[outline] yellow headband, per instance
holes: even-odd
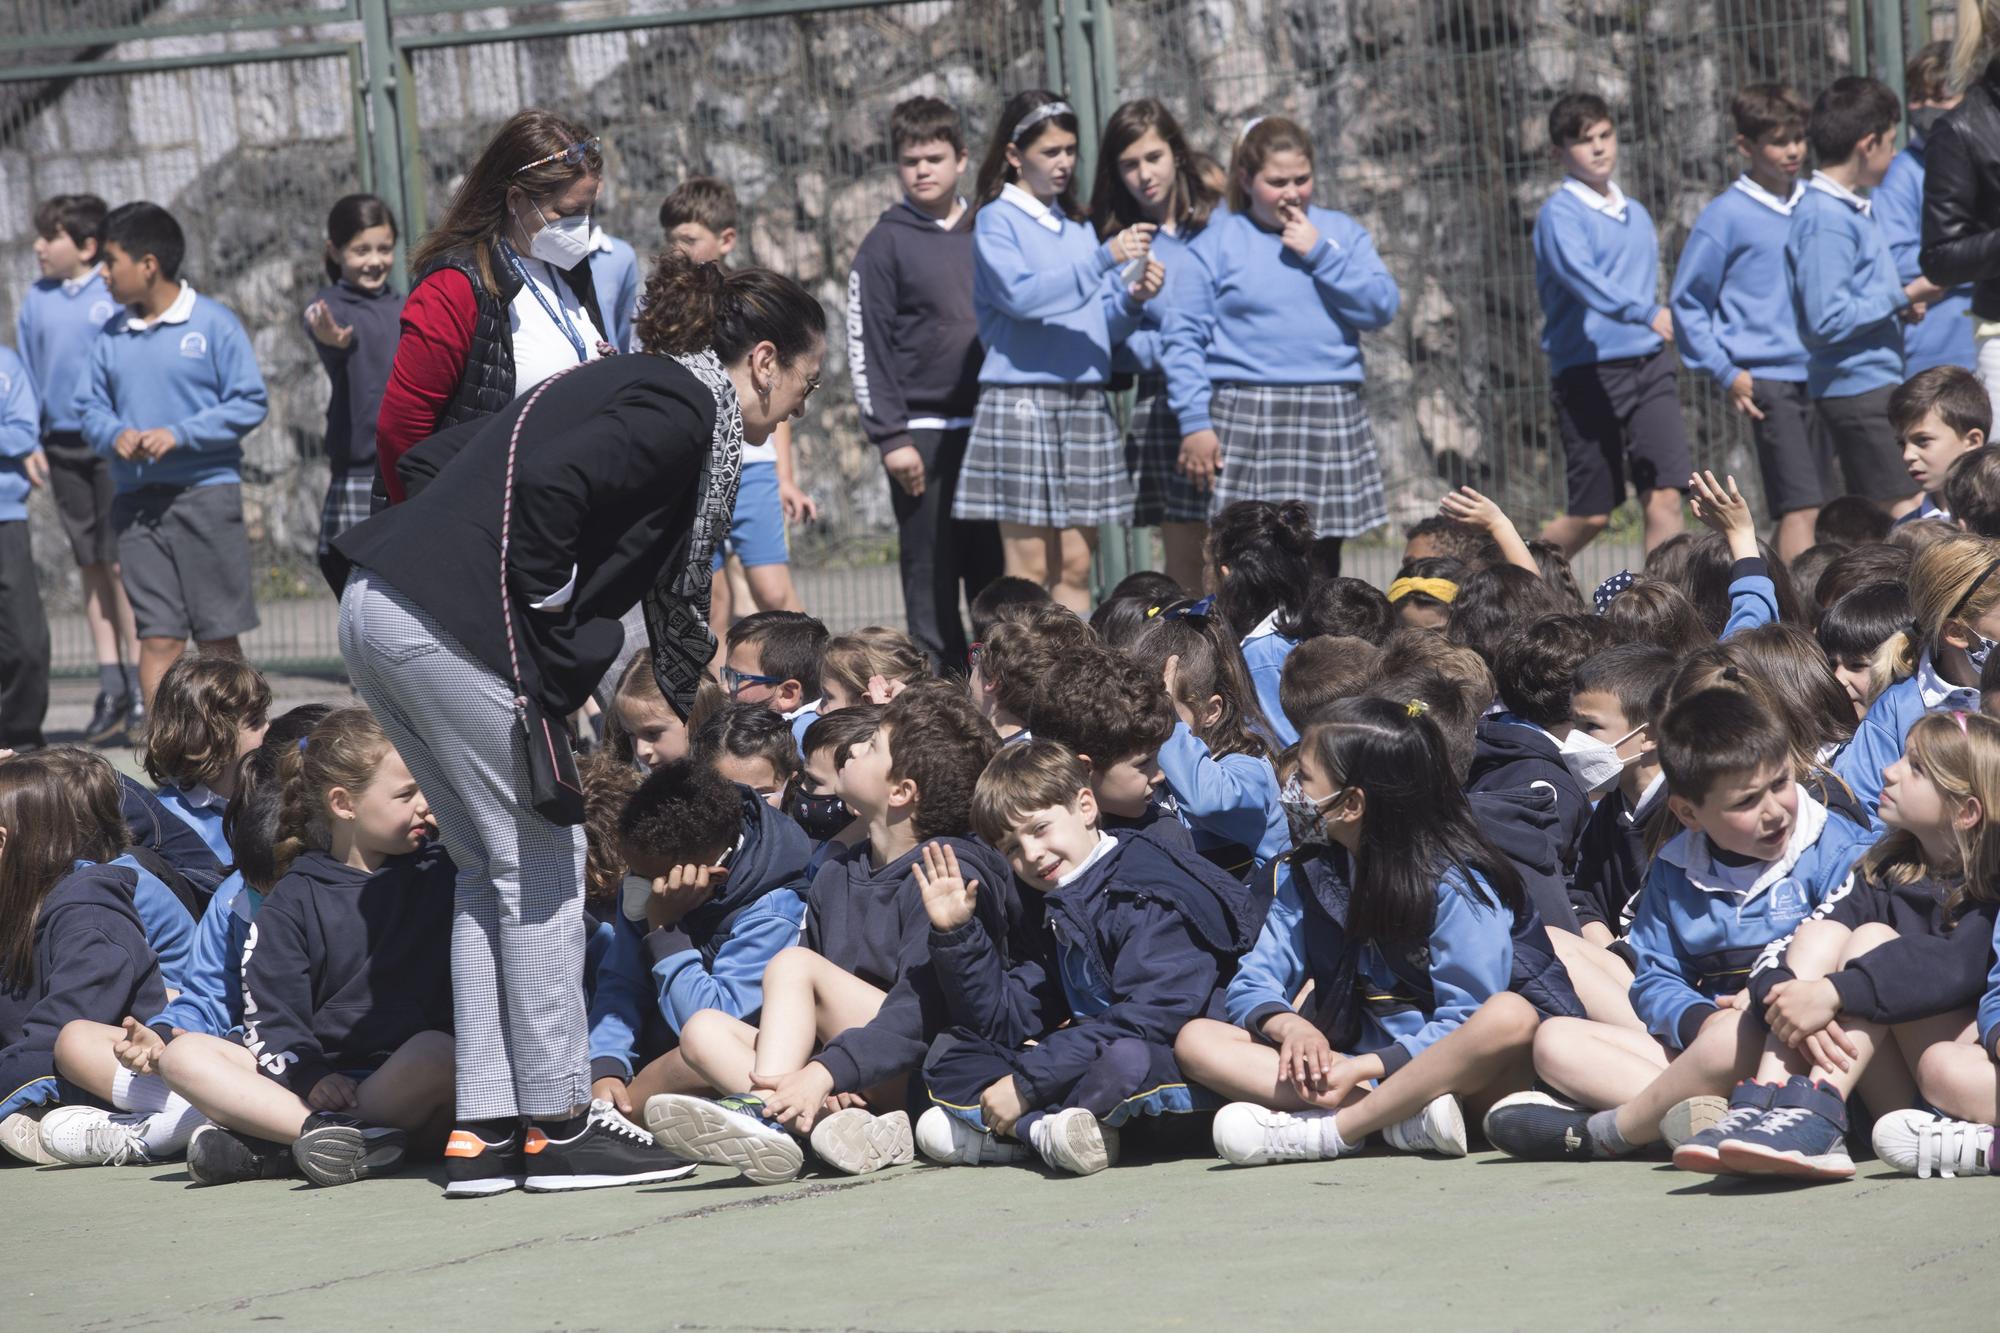
[[[1388,588],[1387,599],[1393,604],[1410,593],[1422,593],[1447,604],[1454,601],[1458,593],[1458,585],[1452,581],[1440,578],[1426,578],[1404,577],[1395,580]]]

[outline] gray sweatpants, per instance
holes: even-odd
[[[398,750],[429,802],[458,873],[452,944],[458,1119],[563,1116],[589,1101],[584,992],[583,830],[554,825],[525,804],[526,758],[508,684],[470,656],[438,622],[373,571],[355,569],[342,596],[339,636],[350,679]]]

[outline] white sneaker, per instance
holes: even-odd
[[[809,1137],[814,1152],[825,1164],[847,1175],[867,1174],[889,1166],[907,1164],[914,1159],[913,1131],[907,1113],[899,1110],[877,1117],[861,1107],[848,1107],[816,1121]]]
[[[1660,1122],[1660,1133],[1669,1150],[1678,1150],[1683,1143],[1715,1127],[1729,1114],[1730,1106],[1726,1098],[1710,1095],[1700,1095],[1683,1100],[1671,1107]]]
[[[40,1122],[46,1113],[57,1108],[45,1107],[34,1107],[0,1118],[0,1148],[17,1159],[39,1166],[61,1164],[42,1144],[40,1134]]]
[[[145,1115],[117,1113],[89,1106],[63,1106],[50,1111],[39,1125],[42,1147],[56,1160],[67,1165],[147,1165],[152,1161],[140,1135],[140,1127],[150,1118]]]
[[[1046,1164],[1079,1176],[1094,1174],[1117,1162],[1119,1153],[1118,1130],[1102,1125],[1093,1113],[1081,1107],[1072,1107],[1040,1118],[1030,1127],[1030,1140],[1036,1152]]]
[[[1466,1156],[1467,1140],[1462,1110],[1456,1096],[1445,1094],[1433,1100],[1419,1114],[1383,1128],[1384,1141],[1397,1150],[1410,1153],[1428,1152],[1454,1158]]]
[[[796,1138],[760,1115],[764,1102],[755,1096],[735,1096],[716,1100],[683,1094],[663,1094],[648,1098],[643,1112],[646,1125],[659,1147],[683,1160],[733,1168],[755,1183],[776,1184],[796,1179],[803,1167],[803,1150]]]
[[[1231,1103],[1216,1114],[1213,1124],[1213,1142],[1219,1156],[1233,1164],[1247,1166],[1293,1161],[1331,1160],[1340,1155],[1333,1124],[1334,1111],[1319,1109],[1291,1112],[1276,1110],[1248,1102]]]
[[[920,1116],[914,1131],[915,1148],[928,1159],[940,1165],[968,1166],[1018,1163],[1028,1150],[1017,1142],[987,1133],[952,1115],[941,1107],[933,1106]]]
[[[1992,1170],[1993,1126],[1953,1120],[1914,1108],[1889,1113],[1876,1121],[1872,1135],[1873,1150],[1882,1161],[1901,1172],[1923,1178],[1935,1175],[1948,1178],[1963,1174],[1989,1174]]]

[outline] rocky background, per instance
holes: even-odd
[[[1461,477],[1498,492],[1521,518],[1552,512],[1560,500],[1528,240],[1535,211],[1553,183],[1543,118],[1561,90],[1590,86],[1615,103],[1625,147],[1620,180],[1658,219],[1668,264],[1702,204],[1733,176],[1725,109],[1730,88],[1755,78],[1786,78],[1810,92],[1851,68],[1845,5],[1814,0],[1112,0],[1118,88],[1101,99],[1159,95],[1179,112],[1196,147],[1223,157],[1248,117],[1282,111],[1309,126],[1319,147],[1320,198],[1369,225],[1404,292],[1402,316],[1368,343],[1371,407],[1398,518],[1414,517]],[[1040,0],[927,0],[831,14],[501,42],[415,53],[413,96],[432,216],[489,132],[514,109],[535,103],[565,110],[606,136],[610,165],[602,220],[646,254],[658,242],[657,201],[683,175],[707,171],[734,182],[746,211],[742,257],[793,273],[823,299],[835,334],[823,391],[801,433],[804,480],[827,508],[827,520],[801,539],[811,560],[866,560],[890,549],[887,491],[844,388],[843,295],[847,260],[895,191],[885,127],[890,106],[918,92],[945,96],[967,109],[974,170],[1003,95],[1048,80]],[[144,196],[173,208],[191,235],[187,277],[238,312],[251,331],[271,393],[271,416],[247,443],[246,495],[268,596],[319,591],[310,565],[326,468],[318,453],[327,389],[297,315],[323,280],[319,244],[326,206],[359,183],[352,72],[343,57],[9,86],[0,135],[0,318],[9,321],[34,273],[29,216],[38,197],[87,188],[115,203]],[[501,30],[511,23],[687,8],[642,0],[583,0],[403,22]],[[1708,383],[1683,384],[1704,457],[1743,465],[1742,441]],[[38,512],[35,541],[53,603],[73,604],[74,580],[60,532]],[[242,8],[226,0],[130,5],[156,23]],[[208,38],[160,38],[115,49],[125,59],[214,49]],[[355,35],[348,24],[228,39],[236,48]]]

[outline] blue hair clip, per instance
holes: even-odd
[[[1597,614],[1603,615],[1612,601],[1620,594],[1631,587],[1635,581],[1634,576],[1629,570],[1622,570],[1603,581],[1594,591],[1593,600]]]
[[[307,750],[309,741],[309,736],[301,736],[298,741],[297,746],[298,750],[302,753]]]
[[[1211,594],[1188,605],[1172,609],[1162,613],[1167,619],[1206,619],[1212,614],[1215,602],[1215,596]]]

